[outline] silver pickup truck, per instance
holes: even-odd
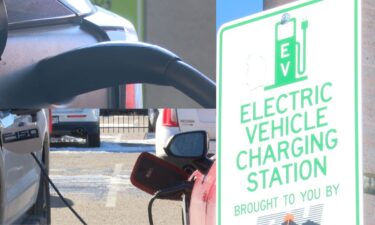
[[[47,119],[49,112],[48,110],[0,110],[0,134],[1,132],[0,160],[0,224],[38,223],[43,224],[50,224],[50,201],[49,186],[45,179],[41,176],[41,171],[30,154],[21,154],[24,152],[35,152],[36,155],[43,164],[47,171],[49,167],[49,124]]]

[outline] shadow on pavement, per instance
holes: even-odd
[[[51,208],[62,208],[67,207],[61,199],[57,196],[50,196],[51,206]],[[67,198],[64,198],[70,206],[73,206],[74,204],[75,203],[71,200]]]
[[[88,146],[85,142],[84,144],[73,142],[62,142],[60,143],[50,143],[50,147],[58,148],[71,147],[84,148],[88,148]]]

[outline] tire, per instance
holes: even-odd
[[[156,127],[155,123],[153,123],[149,120],[148,128],[148,132],[150,133],[154,133],[156,129]]]
[[[87,140],[89,148],[90,147],[100,147],[100,134],[99,132],[97,133],[88,134],[88,140]]]
[[[49,184],[47,180],[45,179],[43,174],[41,172],[41,175],[38,193],[36,202],[29,212],[30,217],[33,218],[38,219],[40,224],[51,224],[51,212],[50,197]],[[42,163],[43,163],[46,169],[47,175],[49,172],[49,146],[48,137],[44,140],[46,140],[44,144],[43,151]]]
[[[156,124],[159,112],[157,109],[149,109],[148,112],[149,110],[148,114],[149,118],[148,123],[148,132],[150,133],[154,133],[156,129]]]

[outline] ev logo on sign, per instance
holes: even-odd
[[[290,84],[305,80],[308,78],[304,74],[306,70],[306,36],[308,25],[308,21],[304,19],[301,23],[302,35],[302,45],[297,40],[297,22],[296,18],[290,18],[290,15],[286,13],[282,17],[281,22],[276,23],[275,28],[275,74],[274,84],[270,86],[267,86],[263,89],[267,90]]]

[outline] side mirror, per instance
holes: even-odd
[[[21,154],[25,154],[30,153],[38,149],[42,150],[42,137],[41,139],[39,128],[35,122],[27,123],[21,122],[9,127],[3,128],[1,134],[1,140],[3,148],[15,153]]]
[[[184,182],[188,180],[188,175],[181,169],[172,164],[157,157],[149,153],[143,152],[138,158],[133,168],[130,180],[133,185],[142,190],[152,195],[153,195],[160,190],[177,186]],[[166,196],[165,199],[177,200],[181,200],[181,194]]]
[[[180,158],[201,159],[205,158],[206,154],[207,154],[208,148],[207,133],[204,131],[193,131],[191,132],[186,132],[177,134],[172,137],[169,141],[166,147],[164,147],[165,151],[166,151],[167,155],[176,157]]]
[[[212,166],[213,162],[209,159],[206,156],[208,149],[208,142],[207,133],[204,131],[193,131],[191,132],[186,132],[177,134],[172,137],[169,141],[166,147],[164,147],[165,151],[167,155],[179,158],[184,158],[191,159],[192,163],[202,174],[206,174]]]

